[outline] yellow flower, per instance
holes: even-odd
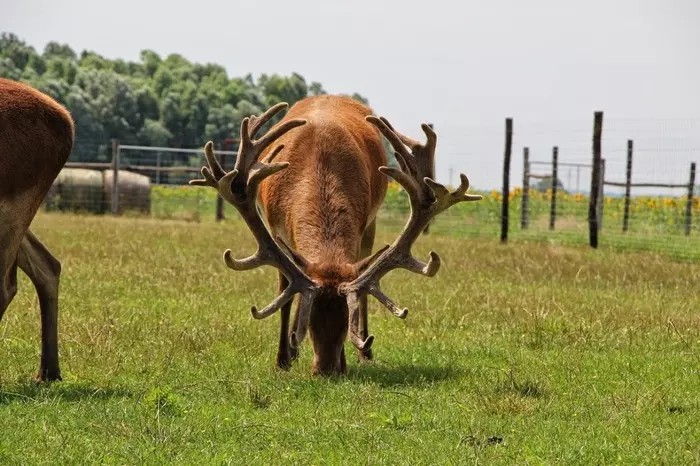
[[[401,187],[397,181],[393,180],[388,183],[388,189],[389,189],[393,191],[400,191]]]

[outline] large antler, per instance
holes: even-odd
[[[377,127],[393,146],[400,169],[383,166],[379,168],[380,172],[395,179],[409,195],[411,211],[409,219],[402,232],[390,247],[382,254],[354,281],[341,285],[340,289],[346,296],[349,309],[349,333],[351,341],[358,349],[367,349],[372,344],[374,337],[370,335],[364,342],[359,335],[358,329],[359,319],[359,297],[365,294],[371,294],[385,306],[396,316],[403,319],[407,316],[408,309],[402,309],[381,291],[379,284],[380,279],[393,269],[401,268],[430,277],[437,273],[441,262],[438,254],[431,251],[427,265],[411,255],[411,247],[430,220],[456,203],[483,199],[481,195],[466,194],[469,188],[469,180],[464,174],[460,174],[461,183],[459,188],[452,192],[429,177],[432,170],[437,139],[435,132],[427,124],[423,124],[422,128],[427,138],[426,144],[422,144],[397,132],[386,119],[368,115],[367,121]]]
[[[271,236],[260,216],[256,204],[259,186],[262,180],[288,167],[289,162],[273,163],[274,158],[283,150],[283,145],[276,146],[262,161],[258,161],[259,156],[276,140],[293,128],[306,124],[306,120],[300,119],[290,120],[272,129],[259,139],[254,139],[261,128],[277,113],[288,106],[284,102],[269,108],[260,118],[254,116],[244,118],[241,124],[240,134],[241,140],[234,169],[226,174],[215,157],[211,140],[206,144],[204,151],[209,166],[202,168],[201,172],[204,178],[190,181],[191,185],[214,187],[224,199],[236,207],[253,234],[258,244],[258,250],[253,256],[240,260],[233,258],[229,248],[224,253],[224,260],[227,266],[237,271],[248,270],[264,265],[274,266],[288,279],[289,285],[275,300],[261,311],[254,306],[250,309],[254,318],[263,319],[273,314],[294,297],[297,293],[301,294],[300,318],[298,328],[292,333],[291,344],[297,347],[305,337],[312,305],[318,290],[313,282],[282,250]]]

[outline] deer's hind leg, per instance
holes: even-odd
[[[58,305],[59,281],[61,270],[61,264],[36,237],[31,231],[27,230],[21,244],[17,258],[17,263],[20,269],[28,275],[35,287],[39,298],[41,317],[41,360],[39,373],[36,378],[37,382],[61,380],[61,375],[59,367],[58,348]]]
[[[18,252],[28,225],[26,221],[23,221],[23,210],[24,202],[7,202],[0,205],[0,320],[15,296],[17,292],[17,258]]]
[[[17,292],[17,260],[13,261],[12,264],[5,264],[0,258],[0,321],[4,313],[15,296]]]

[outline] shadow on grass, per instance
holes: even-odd
[[[348,367],[347,380],[374,383],[382,387],[413,386],[428,385],[433,383],[456,378],[462,375],[459,368],[447,366],[437,366],[417,364],[410,364],[388,365],[375,363],[365,364],[354,367]]]
[[[32,381],[18,384],[7,384],[0,386],[0,405],[5,405],[13,403],[37,403],[49,401],[78,402],[88,400],[104,400],[114,398],[128,398],[134,396],[131,391],[117,387],[102,387],[92,386],[84,382],[77,383],[61,382],[38,385]]]

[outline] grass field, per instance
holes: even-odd
[[[267,304],[274,296],[274,270],[265,268],[239,274],[226,268],[220,256],[227,247],[237,256],[252,252],[253,240],[233,214],[225,224],[41,213],[32,229],[63,263],[60,320],[60,346],[64,382],[37,387],[32,381],[39,364],[39,305],[28,278],[20,276],[20,292],[0,323],[0,464],[14,464],[480,464],[700,464],[700,265],[660,255],[598,251],[543,242],[514,242],[504,247],[491,239],[437,233],[421,238],[414,251],[423,258],[431,248],[443,255],[443,267],[433,280],[397,270],[383,280],[384,291],[410,310],[407,321],[399,321],[371,301],[370,330],[376,335],[374,363],[359,366],[350,351],[348,376],[324,379],[310,376],[311,351],[307,340],[295,367],[286,374],[273,369],[279,318],[255,322],[248,311],[251,304]],[[393,240],[396,222],[380,226],[377,245]]]

